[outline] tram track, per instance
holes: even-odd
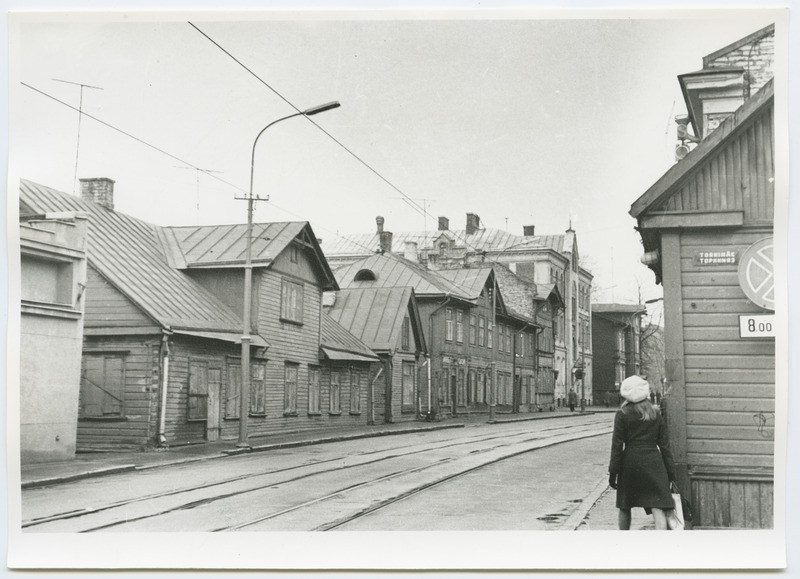
[[[433,443],[427,442],[360,452],[356,455],[345,455],[258,473],[248,473],[206,483],[136,497],[85,509],[77,509],[24,521],[23,528],[47,531],[46,527],[58,522],[83,518],[87,524],[90,517],[105,514],[109,517],[115,509],[125,513],[121,520],[100,522],[86,526],[78,532],[95,532],[156,518],[177,512],[195,509],[251,493],[258,493],[315,477],[321,477],[350,469],[368,469],[380,463],[432,453],[442,453],[455,448],[488,443],[489,447],[473,449],[466,456],[496,452],[511,445],[527,445],[553,437],[573,440],[585,436],[597,436],[611,430],[607,427],[597,432],[601,422],[577,425],[567,425],[532,431],[528,428],[518,428],[500,433],[488,432]],[[340,488],[325,495],[275,512],[261,515],[255,519],[213,529],[217,531],[237,530],[288,514],[376,484],[441,466],[455,460],[464,460],[464,456],[436,460],[431,463],[391,472]],[[151,509],[137,516],[130,516],[125,508],[140,503],[153,502],[155,508],[159,502],[183,496],[188,500]],[[336,528],[356,518],[362,517],[405,498],[398,496],[354,514],[329,527]],[[257,484],[207,496],[209,489],[221,490],[249,480]],[[275,475],[304,469],[311,470],[294,476],[274,480]],[[423,485],[411,491],[412,496],[423,491],[431,485]],[[478,465],[453,476],[459,476],[482,466]],[[440,484],[453,477],[447,476],[433,483]],[[508,454],[512,456],[530,451],[534,448]],[[366,460],[357,460],[377,454],[381,456]],[[319,530],[329,530],[327,524],[321,526]],[[342,463],[331,468],[331,463]],[[495,444],[498,439],[503,441],[499,444]]]

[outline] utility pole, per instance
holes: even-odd
[[[491,384],[490,393],[489,420],[493,421],[495,417],[495,409],[497,389],[496,380],[497,382],[495,343],[498,341],[494,338],[498,332],[496,325],[496,300],[497,286],[494,274],[492,274],[492,331],[491,358]]]
[[[76,158],[73,185],[73,195],[76,191],[76,185],[78,181],[78,167],[80,138],[80,132],[82,116],[82,111],[83,89],[88,88],[96,90],[104,90],[103,88],[75,82],[57,79],[52,79],[52,80],[68,84],[75,85],[80,87],[79,105],[78,110],[79,114],[78,119],[76,149]]]

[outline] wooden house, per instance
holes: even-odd
[[[696,525],[705,528],[770,528],[773,524],[775,394],[774,282],[772,260],[775,181],[773,84],[763,74],[769,67],[764,58],[774,44],[774,28],[769,27],[704,58],[704,71],[682,77],[691,124],[702,141],[631,205],[630,214],[636,218],[646,253],[643,259],[664,287],[666,358],[666,416],[681,489],[691,496]]]
[[[361,287],[329,293],[326,313],[358,338],[380,357],[380,364],[374,364],[370,374],[368,403],[369,421],[373,423],[389,423],[417,419],[423,412],[422,393],[419,382],[427,376],[427,354],[421,320],[413,289],[409,287]]]
[[[20,184],[21,205],[31,212],[58,211],[84,211],[88,213],[88,265],[78,437],[78,449],[137,448],[235,438],[238,433],[241,366],[244,225],[186,228],[159,227],[113,210],[113,181],[106,179],[82,180],[82,199],[25,181]],[[250,436],[367,422],[363,415],[335,411],[315,412],[309,399],[318,395],[321,409],[326,392],[323,370],[330,364],[352,363],[365,368],[374,357],[364,345],[345,344],[337,349],[337,333],[328,336],[328,349],[339,354],[332,362],[323,346],[322,292],[337,287],[308,223],[257,224],[254,229],[253,317],[248,432]]]
[[[494,274],[491,268],[463,268],[432,271],[414,261],[384,252],[336,269],[337,280],[342,288],[412,287],[418,303],[424,337],[430,356],[430,372],[420,397],[423,412],[430,415],[449,416],[472,412],[486,412],[493,403],[506,411],[514,410],[514,377],[517,370],[526,376],[534,374],[533,338],[536,326],[533,321],[507,307],[499,291],[494,292]],[[515,344],[518,339],[519,357],[515,356]],[[494,375],[496,388],[491,387]]]

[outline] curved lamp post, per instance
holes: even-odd
[[[251,381],[250,370],[251,318],[252,283],[252,234],[254,201],[253,188],[253,181],[255,154],[256,146],[261,135],[270,127],[282,121],[299,116],[310,116],[340,107],[339,101],[333,101],[278,119],[270,123],[259,132],[254,141],[252,149],[249,193],[246,199],[248,203],[247,212],[246,247],[244,278],[243,327],[243,332],[241,340],[241,377],[239,419],[239,436],[236,447],[249,448],[248,435],[247,431],[249,414],[250,385]]]

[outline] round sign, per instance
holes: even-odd
[[[755,304],[765,309],[774,310],[774,296],[773,237],[768,237],[758,241],[750,246],[743,254],[739,263],[738,272],[739,283],[746,296]]]

